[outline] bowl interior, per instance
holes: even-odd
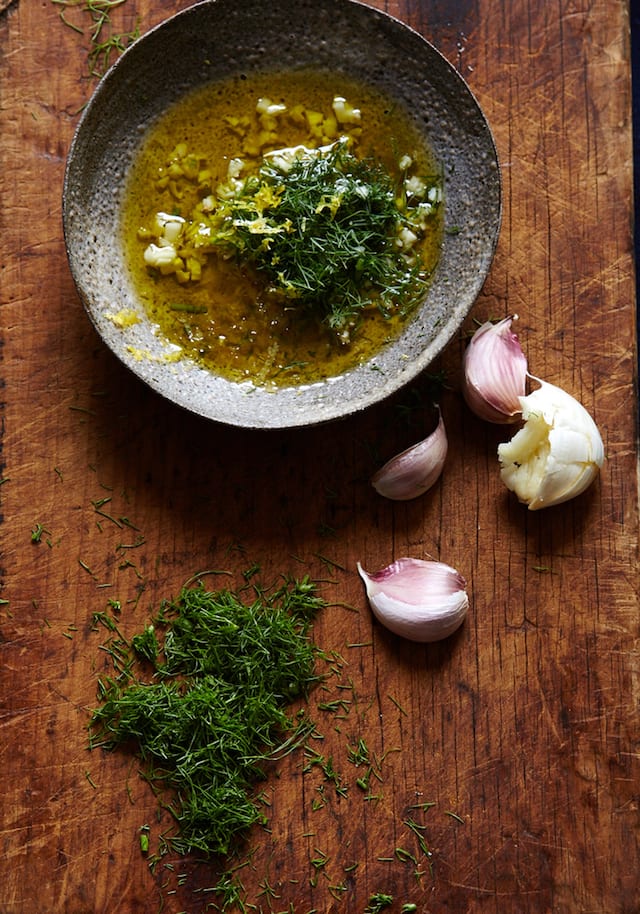
[[[315,424],[351,414],[385,398],[429,366],[458,329],[474,303],[490,267],[498,237],[501,213],[500,178],[495,145],[484,115],[463,79],[433,46],[398,20],[353,0],[247,0],[204,0],[150,31],[127,50],[102,80],[81,117],[68,157],[63,206],[65,240],[73,278],[90,317],[103,340],[136,375],[162,395],[193,412],[224,423],[253,428],[279,428]],[[210,81],[238,73],[312,67],[341,72],[376,87],[401,102],[412,115],[442,167],[444,182],[445,230],[439,263],[423,304],[399,338],[370,360],[341,376],[311,385],[273,389],[228,381],[186,360],[168,361],[166,344],[155,332],[135,294],[125,264],[118,232],[119,210],[128,170],[148,126],[183,94]],[[118,328],[108,316],[122,309],[136,310],[141,320],[128,328]]]

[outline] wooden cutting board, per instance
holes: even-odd
[[[262,434],[213,426],[173,408],[133,379],[97,339],[76,296],[67,266],[61,226],[61,190],[65,157],[80,110],[97,82],[87,71],[90,18],[81,6],[15,0],[0,17],[0,245],[2,484],[0,647],[0,914],[197,914],[209,910],[221,865],[167,857],[153,869],[138,847],[139,829],[148,824],[153,849],[168,823],[130,756],[87,751],[87,714],[96,703],[96,680],[109,663],[92,615],[120,600],[122,633],[130,637],[196,571],[225,568],[236,582],[255,563],[267,582],[284,572],[314,576],[329,604],[313,630],[316,643],[335,656],[335,671],[309,701],[323,738],[317,748],[341,775],[341,792],[298,752],[276,765],[267,783],[269,830],[251,833],[251,861],[239,871],[250,912],[363,912],[376,892],[394,896],[389,912],[517,914],[630,914],[640,910],[640,778],[636,316],[632,251],[632,177],[628,8],[622,0],[562,0],[558,3],[410,0],[377,3],[433,41],[469,82],[494,130],[503,172],[504,224],[492,272],[468,322],[436,367],[448,372],[443,407],[451,451],[442,480],[430,494],[409,503],[390,503],[377,496],[368,481],[380,462],[410,443],[393,402],[324,428]],[[585,404],[602,430],[608,456],[599,481],[577,501],[531,515],[506,492],[497,475],[496,448],[507,433],[476,420],[461,403],[458,374],[465,341],[477,322],[514,313],[532,373],[565,388]],[[467,578],[472,608],[460,634],[437,646],[416,646],[393,637],[372,621],[354,565],[379,569],[395,558],[428,554],[454,565]],[[145,30],[188,3],[130,0],[110,13],[116,30]],[[347,751],[362,738],[381,762],[374,792],[364,797]],[[317,707],[346,697],[339,714]]]

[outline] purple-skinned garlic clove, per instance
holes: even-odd
[[[382,624],[397,635],[416,642],[432,642],[444,639],[457,630],[465,619],[469,606],[465,580],[459,572],[442,562],[404,557],[399,559],[376,573],[368,573],[357,563],[358,571],[364,583],[369,603],[373,613]]]
[[[371,483],[380,495],[393,500],[410,500],[423,494],[431,488],[441,475],[448,452],[448,441],[441,411],[438,409],[439,419],[437,427],[428,437],[398,454],[385,463],[371,478]]]
[[[520,398],[525,395],[528,372],[528,365],[517,336],[511,329],[512,322],[518,318],[516,314],[496,323],[486,322],[475,332],[464,354],[462,391],[468,406],[479,418],[493,423],[508,424],[518,421],[521,415]]]

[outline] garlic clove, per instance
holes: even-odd
[[[408,448],[385,463],[371,478],[371,483],[380,495],[393,500],[410,500],[424,493],[433,486],[442,473],[448,450],[448,441],[441,411],[438,409],[439,419],[436,429],[424,440]]]
[[[469,605],[465,579],[453,568],[439,561],[405,558],[399,559],[380,571],[369,575],[357,562],[358,571],[364,583],[369,603],[373,613],[383,625],[396,634],[415,642],[433,642],[446,638],[459,628],[466,616]]]
[[[469,408],[480,418],[493,423],[508,424],[519,420],[521,409],[519,399],[525,395],[528,365],[517,336],[511,329],[511,324],[519,316],[513,315],[495,324],[487,321],[475,332],[464,354],[462,392]]]
[[[572,396],[562,389],[539,380],[540,387],[529,395],[521,398],[523,426],[510,441],[498,446],[498,456],[501,466],[501,479],[531,511],[556,505],[580,495],[595,479],[604,461],[604,447],[599,430],[587,410]]]

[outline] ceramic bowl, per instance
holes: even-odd
[[[72,275],[88,314],[103,341],[134,374],[162,396],[203,417],[230,425],[265,429],[313,425],[353,414],[384,399],[427,369],[459,329],[479,293],[491,265],[499,231],[501,212],[500,174],[494,141],[483,113],[463,78],[429,42],[397,19],[353,0],[203,0],[161,24],[136,41],[103,77],[81,117],[70,148],[64,182],[63,213],[65,240]],[[226,380],[188,360],[169,362],[164,357],[165,345],[134,294],[117,228],[124,185],[133,158],[149,125],[182,95],[209,81],[252,70],[277,70],[306,67],[342,72],[399,100],[410,111],[444,171],[445,230],[438,267],[423,301],[399,338],[374,356],[375,366],[366,362],[340,376],[314,384],[273,389]],[[138,311],[138,323],[119,329],[108,316],[115,308]]]

